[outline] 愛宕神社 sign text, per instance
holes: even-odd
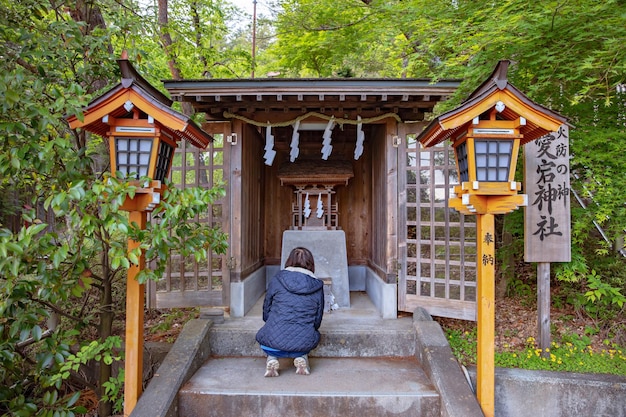
[[[528,205],[525,209],[525,228],[524,232],[525,248],[525,254],[524,258],[526,262],[569,262],[571,258],[570,185],[569,152],[569,131],[568,126],[563,124],[557,132],[553,132],[526,144],[524,150],[524,190],[528,197]]]

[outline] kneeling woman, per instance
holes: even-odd
[[[308,360],[308,353],[318,345],[320,338],[319,328],[322,320],[324,304],[323,282],[314,276],[314,259],[312,253],[307,249],[300,246],[292,250],[285,264],[285,268],[277,273],[270,281],[263,304],[263,314],[264,326],[257,332],[256,339],[267,356],[265,377],[278,377],[279,363],[278,358],[295,358],[293,363],[296,369],[296,374],[303,375],[310,375],[310,370]]]

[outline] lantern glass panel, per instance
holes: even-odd
[[[480,181],[499,182],[508,182],[509,176],[513,144],[513,140],[497,140],[475,139],[476,180]]]
[[[170,168],[173,157],[174,147],[165,142],[161,141],[159,147],[158,157],[156,167],[155,175],[154,179],[159,181],[163,181],[169,173]]]
[[[468,165],[467,150],[467,142],[464,142],[457,147],[456,146],[456,151],[458,167],[462,182],[466,182],[469,181]]]
[[[117,171],[122,173],[124,178],[133,178],[138,179],[143,176],[147,176],[149,167],[153,140],[152,138],[115,138],[116,148],[116,163]]]

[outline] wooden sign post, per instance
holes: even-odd
[[[524,177],[525,189],[530,199],[529,204],[524,211],[524,261],[529,262],[537,262],[538,344],[543,357],[549,357],[548,349],[551,345],[550,322],[550,262],[571,262],[570,179],[569,154],[569,129],[565,123],[556,131],[550,133],[527,144],[524,153]]]

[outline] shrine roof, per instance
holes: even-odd
[[[279,167],[278,173],[278,177],[281,181],[281,185],[305,185],[314,184],[322,186],[328,185],[329,186],[343,184],[347,184],[348,180],[354,176],[353,167],[351,161],[326,161],[325,160],[298,160],[293,163],[286,163]]]
[[[441,80],[436,82],[426,79],[410,79],[330,78],[316,79],[258,78],[256,79],[215,79],[163,80],[164,85],[175,101],[190,102],[197,111],[205,113],[208,120],[228,120],[228,114],[235,114],[252,119],[261,118],[265,121],[277,122],[285,118],[293,118],[294,114],[317,112],[335,116],[355,119],[357,115],[364,118],[387,113],[396,115],[403,121],[416,121],[424,119],[424,114],[431,112],[437,103],[447,99],[460,85],[461,80]]]

